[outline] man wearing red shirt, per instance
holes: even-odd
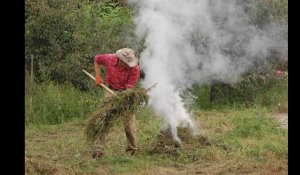
[[[119,50],[115,53],[107,54],[99,54],[95,56],[94,61],[95,74],[96,80],[96,84],[101,87],[102,81],[100,73],[101,64],[105,67],[105,75],[106,83],[110,89],[116,91],[120,91],[135,87],[140,76],[140,68],[138,64],[138,59],[135,55],[134,51],[128,48],[124,48]],[[126,152],[129,152],[132,156],[138,148],[137,143],[137,139],[135,119],[135,114],[125,117],[124,121],[125,131],[128,143],[127,145]],[[96,147],[95,151],[92,156],[95,158],[99,158],[103,156],[104,152],[104,148],[107,140],[109,129],[105,129],[98,137],[95,142]],[[105,97],[110,97],[113,95],[106,91],[105,92]]]

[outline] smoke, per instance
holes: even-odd
[[[136,33],[139,37],[145,39],[145,48],[140,55],[140,64],[145,73],[145,78],[142,83],[143,87],[147,88],[158,82],[157,86],[149,92],[150,98],[149,103],[157,113],[164,117],[165,121],[165,127],[169,127],[173,134],[173,138],[179,141],[176,130],[177,126],[182,125],[191,128],[196,134],[198,131],[197,127],[185,108],[180,95],[181,91],[192,86],[190,85],[206,83],[215,80],[227,83],[233,83],[242,74],[254,66],[258,66],[265,62],[272,50],[279,51],[281,55],[287,53],[287,42],[280,34],[284,27],[275,23],[269,23],[259,26],[252,21],[247,11],[256,5],[257,1],[253,0],[184,0],[128,0],[138,8],[135,15],[135,21],[137,26]]]

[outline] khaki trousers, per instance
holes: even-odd
[[[127,145],[126,152],[130,151],[134,151],[138,149],[137,142],[137,135],[136,122],[136,118],[135,114],[132,114],[128,116],[125,116],[123,122],[125,130],[125,132],[127,140]],[[100,133],[98,137],[95,141],[96,149],[101,150],[104,154],[104,149],[107,141],[108,139],[109,128],[105,128],[102,133]],[[105,98],[113,97],[112,96],[112,94],[106,91],[105,92]]]

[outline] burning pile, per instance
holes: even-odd
[[[181,143],[173,139],[170,130],[163,130],[159,132],[157,141],[154,145],[153,148],[150,153],[153,154],[160,154],[172,156],[176,156],[178,153],[177,149],[182,148],[186,150],[192,149],[195,147],[206,146],[210,146],[211,144],[207,137],[202,135],[194,136],[193,135],[189,128],[179,127],[177,127],[177,129],[178,135],[181,140]]]
[[[103,130],[111,128],[115,120],[120,117],[125,117],[134,112],[138,107],[144,103],[147,103],[149,97],[146,90],[142,88],[137,87],[134,89],[129,89],[118,94],[118,95],[105,99],[102,104],[89,120],[85,130],[85,132],[89,141],[94,141],[96,138]]]

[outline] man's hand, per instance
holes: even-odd
[[[101,86],[102,82],[102,79],[100,75],[98,73],[96,76],[96,85]]]

